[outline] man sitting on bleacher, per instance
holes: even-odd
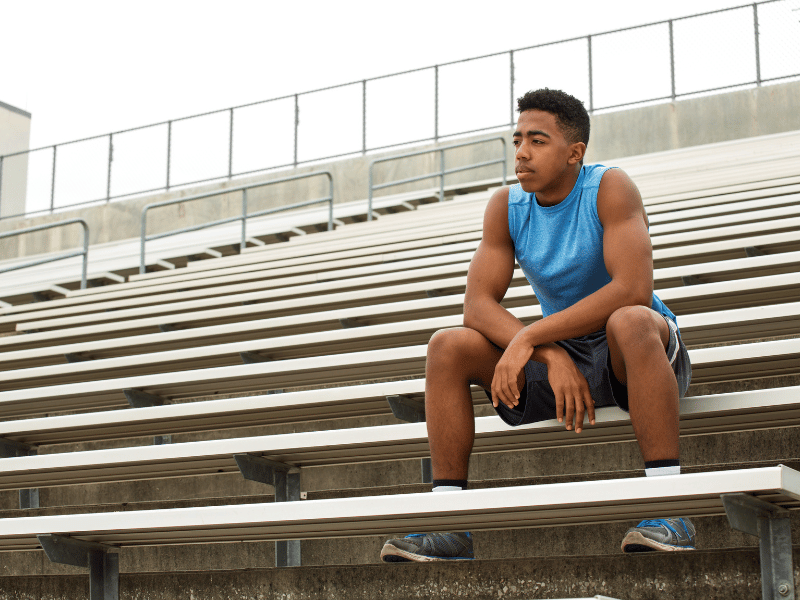
[[[691,377],[690,361],[672,313],[653,292],[653,264],[647,217],[638,189],[622,170],[582,164],[590,131],[590,118],[582,103],[564,92],[546,89],[529,92],[518,99],[519,120],[515,136],[517,185],[495,191],[485,211],[482,239],[469,268],[464,307],[464,327],[438,331],[429,342],[426,369],[426,415],[432,462],[434,493],[466,489],[468,464],[474,438],[474,417],[470,384],[483,386],[500,417],[511,426],[554,418],[579,434],[586,418],[594,425],[596,407],[616,405],[629,412],[648,476],[679,474],[679,398],[685,394]],[[473,557],[470,533],[419,534],[387,541],[381,553],[383,561],[424,561]],[[625,552],[694,549],[694,526],[686,519],[646,520],[628,531],[621,545]],[[516,259],[531,284],[542,307],[543,318],[527,327],[500,305],[511,281]]]

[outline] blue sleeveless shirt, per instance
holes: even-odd
[[[590,165],[582,167],[574,188],[564,200],[553,206],[542,206],[538,204],[533,193],[525,193],[519,184],[509,187],[508,216],[510,234],[514,245],[516,259],[531,285],[541,305],[544,317],[563,310],[598,290],[612,280],[605,267],[603,255],[603,228],[597,212],[597,194],[602,176],[610,168],[602,165]],[[654,293],[652,309],[676,322],[676,317]]]

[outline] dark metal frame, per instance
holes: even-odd
[[[245,250],[247,237],[246,232],[247,219],[327,202],[329,206],[328,217],[328,230],[333,230],[333,205],[334,199],[333,176],[330,171],[314,171],[314,172],[277,179],[250,185],[234,187],[172,200],[152,203],[143,207],[141,215],[140,260],[139,273],[146,273],[145,256],[145,246],[147,241],[169,237],[183,233],[204,229],[236,221],[241,221],[241,231],[240,250]],[[230,194],[237,192],[242,192],[242,210],[240,215],[180,229],[151,235],[146,235],[147,221],[147,214],[150,209],[178,204],[195,200]],[[296,180],[311,178],[318,176],[327,176],[329,184],[329,193],[326,197],[258,211],[253,213],[248,213],[248,201],[247,194],[248,190]]]
[[[77,223],[81,224],[83,228],[83,249],[60,254],[56,256],[53,256],[7,267],[0,268],[0,274],[12,271],[82,255],[83,259],[81,281],[81,289],[85,289],[87,284],[88,251],[89,237],[89,224],[83,219],[76,218],[23,229],[11,231],[0,234],[0,239],[4,239],[38,231],[59,227]]]
[[[68,207],[81,206],[171,189],[176,185],[171,181],[172,123],[229,112],[229,129],[227,178],[298,166],[304,164],[412,144],[439,140],[481,131],[495,130],[513,125],[515,108],[514,90],[515,78],[515,53],[532,49],[581,40],[587,40],[587,52],[589,87],[588,112],[617,109],[651,102],[670,101],[682,97],[753,85],[760,86],[765,83],[797,77],[800,73],[762,80],[759,32],[758,6],[787,0],[764,0],[757,2],[678,18],[572,38],[420,68],[279,97],[148,125],[21,152],[0,156],[0,179],[2,175],[2,159],[52,148],[53,156],[50,208],[24,214],[51,213],[56,212],[55,201],[56,159],[58,147],[107,137],[109,145],[106,190],[106,197],[72,204]],[[755,41],[756,79],[727,86],[676,93],[673,28],[675,22],[713,14],[739,10],[752,5]],[[671,95],[607,106],[594,106],[592,40],[599,37],[640,28],[667,24],[669,29]],[[439,132],[439,71],[442,67],[494,57],[508,54],[510,69],[510,114],[508,122],[488,127],[444,135]],[[434,70],[434,129],[432,137],[406,141],[385,146],[367,147],[367,90],[369,82],[428,70]],[[298,157],[298,135],[300,120],[300,97],[334,89],[357,85],[361,86],[362,122],[361,148],[338,154],[300,161]],[[294,100],[294,138],[293,159],[291,163],[266,166],[260,169],[238,172],[233,171],[233,124],[236,110],[284,100]],[[167,125],[166,180],[164,187],[111,196],[111,186],[114,137],[129,132]],[[217,177],[183,182],[179,186],[193,185],[225,179],[226,174]],[[10,215],[4,218],[22,215]]]

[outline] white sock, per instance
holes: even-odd
[[[670,475],[676,475],[680,474],[680,465],[676,465],[672,466],[663,466],[659,467],[645,468],[645,473],[647,477]]]

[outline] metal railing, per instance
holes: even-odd
[[[461,143],[427,150],[417,151],[380,159],[373,160],[369,166],[368,217],[368,221],[373,219],[373,191],[408,183],[437,178],[439,179],[439,202],[444,201],[445,176],[451,174],[502,163],[502,184],[506,185],[507,173],[507,164],[506,141],[505,136],[498,136],[485,139]],[[439,153],[439,170],[425,175],[411,177],[375,185],[374,181],[373,167],[377,164],[432,153]],[[445,165],[445,151],[453,149],[477,145],[500,140],[502,149],[502,158],[479,162],[448,169]]]
[[[767,0],[731,8],[475,57],[299,93],[0,157],[0,172],[21,173],[27,168],[27,184],[0,184],[0,204],[27,198],[26,214],[101,202],[325,160],[507,127],[515,122],[515,98],[529,89],[542,87],[561,88],[584,101],[590,112],[612,109],[800,77],[800,17],[793,0]],[[476,98],[463,113],[465,92]],[[319,140],[320,119],[330,134]]]
[[[146,242],[212,227],[237,221],[241,221],[241,233],[240,250],[245,250],[247,238],[246,229],[247,219],[323,203],[327,202],[329,206],[328,213],[328,230],[333,230],[333,203],[334,199],[333,176],[330,171],[315,171],[310,173],[292,176],[244,186],[234,187],[223,190],[149,204],[143,207],[141,217],[140,258],[139,274],[146,273],[145,256],[145,250]],[[226,218],[210,222],[148,236],[146,232],[147,224],[147,214],[150,209],[233,193],[242,191],[242,204],[241,215]],[[311,178],[318,176],[326,176],[328,180],[329,194],[325,197],[248,213],[248,190],[296,180]]]
[[[64,253],[58,255],[32,261],[7,267],[0,268],[0,273],[8,272],[82,255],[83,256],[81,282],[81,289],[85,289],[87,285],[88,251],[89,235],[89,228],[88,224],[85,220],[78,218],[74,218],[53,223],[12,231],[0,234],[0,239],[4,239],[21,235],[78,223],[82,225],[83,229],[83,249]]]

